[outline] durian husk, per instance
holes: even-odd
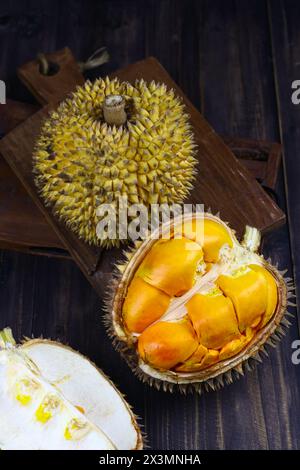
[[[145,438],[138,423],[139,419],[134,413],[123,395],[106,375],[89,359],[70,347],[59,342],[41,338],[33,339],[26,338],[21,344],[16,346],[10,329],[6,328],[2,333],[0,340],[5,338],[5,345],[1,340],[0,349],[13,348],[16,354],[22,354],[37,373],[37,377],[41,375],[48,383],[54,386],[63,397],[82,412],[90,422],[97,426],[112,443],[116,449],[131,450],[139,450],[143,449]],[[122,423],[121,427],[116,425]]]
[[[89,366],[105,380],[112,388],[112,389],[120,398],[124,407],[127,411],[130,417],[131,425],[135,429],[136,435],[136,442],[135,447],[129,450],[142,450],[144,446],[144,442],[146,441],[146,436],[142,433],[141,429],[140,418],[133,412],[132,408],[126,400],[126,398],[117,388],[110,378],[93,362],[88,358],[72,348],[70,346],[62,344],[61,342],[40,338],[33,339],[29,339],[23,342],[21,348],[25,350],[31,358],[30,350],[34,351],[35,347],[48,345],[52,347],[56,346],[56,347],[62,349],[60,350],[68,351],[73,354],[76,354],[77,358],[83,361],[88,361]],[[68,370],[66,370],[65,376],[69,375],[68,374]],[[40,365],[37,363],[38,367]]]
[[[98,215],[98,210],[105,203],[116,209],[116,217],[123,202],[119,199],[126,197],[129,205],[142,204],[149,209],[151,204],[177,204],[182,203],[193,187],[196,171],[196,144],[192,128],[182,100],[173,89],[167,89],[166,85],[154,82],[147,83],[143,80],[137,80],[134,85],[107,77],[98,79],[93,82],[86,81],[84,85],[79,87],[51,113],[44,122],[33,153],[33,169],[36,185],[44,202],[61,221],[81,239],[89,244],[106,248],[120,245],[128,240],[119,237],[109,238],[97,234],[97,224],[106,217]],[[106,122],[103,115],[103,106],[108,95],[119,95],[126,101],[127,122],[123,125],[111,125]],[[128,215],[128,221],[133,220]]]
[[[261,257],[262,266],[270,272],[276,281],[278,292],[278,300],[276,309],[270,321],[254,335],[253,339],[236,355],[215,364],[204,370],[191,373],[180,373],[173,371],[158,371],[142,362],[134,346],[132,339],[126,330],[122,322],[122,308],[128,287],[138,267],[157,240],[156,232],[153,237],[148,238],[142,242],[138,241],[130,251],[124,252],[125,261],[121,261],[116,267],[105,302],[105,324],[109,335],[112,339],[114,347],[121,355],[138,378],[144,382],[149,384],[157,389],[171,392],[177,389],[182,393],[195,392],[201,393],[207,391],[216,390],[244,375],[246,371],[252,370],[258,362],[262,362],[262,355],[268,356],[267,346],[274,347],[291,324],[287,317],[293,317],[288,311],[288,306],[295,306],[291,299],[295,297],[293,284],[291,278],[285,277],[286,271],[281,271],[271,264],[271,260],[266,260]],[[210,212],[196,213],[196,217],[203,217],[218,221],[230,230],[234,243],[238,243],[234,230],[230,229],[229,225],[219,218],[219,214],[214,215]],[[170,230],[178,224],[174,218],[169,224],[158,229],[161,234],[163,230]],[[185,215],[184,220],[192,220],[195,215]]]

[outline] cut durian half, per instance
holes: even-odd
[[[93,364],[86,358],[68,347],[54,341],[37,339],[27,341],[16,347],[10,329],[5,329],[0,335],[0,448],[8,450],[20,449],[43,450],[55,449],[64,450],[134,450],[143,448],[142,436],[135,417],[128,404],[109,379]]]
[[[176,219],[159,228],[159,236],[155,233],[126,254],[127,262],[118,264],[118,271],[108,296],[106,322],[114,343],[136,374],[143,380],[165,390],[172,390],[176,385],[181,391],[194,390],[198,391],[216,389],[242,374],[260,359],[260,352],[266,352],[265,345],[271,344],[282,335],[289,322],[286,317],[288,305],[292,305],[289,299],[293,296],[291,280],[283,278],[283,274],[260,255],[256,253],[260,242],[260,234],[256,229],[247,227],[243,242],[238,241],[233,230],[217,216],[207,213],[186,214],[180,221]],[[195,269],[195,254],[197,250],[192,246],[188,257],[176,254],[175,240],[179,225],[184,224],[183,236],[187,248],[191,243],[198,244],[203,253],[198,255]],[[208,225],[206,234],[197,239],[190,228],[197,221]],[[163,233],[171,233],[170,241],[163,240]],[[179,284],[185,286],[184,292],[179,292]],[[187,258],[190,269],[184,269]],[[191,324],[195,331],[191,333]],[[171,265],[172,273],[168,273]]]

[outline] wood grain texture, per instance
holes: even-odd
[[[50,105],[41,109],[1,140],[0,145],[0,150],[2,154],[20,180],[30,196],[44,215],[56,234],[62,241],[66,248],[83,270],[86,275],[92,274],[96,269],[101,251],[95,248],[89,246],[78,238],[74,233],[67,229],[65,225],[59,222],[55,217],[51,216],[51,210],[45,208],[44,204],[35,185],[32,169],[32,149],[34,148],[35,142],[40,132],[42,123],[47,117],[51,109]],[[6,146],[5,142],[9,143]]]
[[[63,2],[44,0],[39,3],[28,0],[25,12],[21,2],[9,1],[0,5],[0,71],[8,86],[9,96],[21,100],[29,100],[29,95],[14,76],[16,68],[42,50],[49,51],[61,48],[67,43],[78,59],[83,60],[96,48],[106,44],[113,59],[100,70],[102,75],[149,55],[157,57],[191,100],[202,112],[217,131],[224,135],[240,135],[247,138],[274,141],[279,139],[278,113],[272,61],[278,45],[272,50],[266,1],[251,2],[186,0],[138,1],[126,2],[122,0]],[[72,261],[49,259],[2,251],[0,255],[0,326],[11,325],[18,340],[23,334],[59,338],[90,357],[113,379],[142,418],[150,447],[154,449],[300,449],[299,402],[299,367],[291,363],[291,342],[299,337],[296,320],[283,341],[257,369],[237,382],[216,393],[184,396],[155,391],[137,381],[115,351],[104,330],[101,318],[101,301]],[[283,268],[287,267],[292,273],[288,228],[284,227],[264,238],[264,252]],[[300,22],[300,14],[294,3],[284,1],[286,18],[293,16],[293,25]],[[285,209],[285,189],[281,176],[277,189],[281,207]],[[288,27],[291,59],[298,30]],[[108,255],[103,284],[109,280],[111,267]],[[293,138],[294,128],[287,134],[286,141]],[[100,72],[95,70],[88,75],[93,78]],[[293,150],[290,159],[296,158]],[[295,125],[300,123],[294,116]],[[295,233],[293,243],[297,241]]]
[[[182,97],[188,111],[198,147],[197,156],[200,168],[197,174],[192,192],[186,201],[194,204],[203,203],[215,213],[219,211],[222,218],[230,223],[240,237],[243,233],[246,224],[256,227],[263,232],[282,224],[285,218],[283,213],[235,157],[195,108],[184,95],[156,59],[150,58],[131,65],[113,74],[123,80],[133,83],[137,79],[143,78],[149,82],[153,80],[164,83],[170,88],[175,89],[178,96]],[[51,109],[56,106],[55,89],[60,86],[58,77],[53,88],[49,85],[47,89],[39,88],[39,84],[44,78],[37,80],[36,63],[31,63],[25,67],[27,74],[26,84],[30,83],[30,91],[38,87],[40,100],[52,102],[52,107],[46,106],[33,115],[2,139],[0,143],[0,151],[22,183],[66,248],[88,279],[99,295],[103,295],[102,266],[102,261],[106,256],[101,248],[92,247],[80,240],[61,222],[53,215],[51,207],[45,206],[35,185],[32,170],[32,153],[37,137],[40,133],[42,124],[47,117]],[[61,61],[62,89],[65,89],[68,71],[68,67],[64,68],[71,54],[66,50],[64,57]],[[74,88],[73,76],[70,80],[70,88]],[[121,257],[121,249],[116,256]]]
[[[263,233],[276,228],[284,223],[285,217],[283,213],[266,194],[250,174],[235,157],[209,124],[186,97],[176,83],[167,76],[163,67],[152,57],[144,61],[129,66],[117,73],[119,78],[132,82],[136,79],[144,78],[148,81],[154,80],[166,83],[168,87],[173,88],[178,96],[182,97],[187,109],[194,132],[196,142],[198,146],[197,157],[199,163],[198,170],[191,195],[187,198],[187,202],[204,204],[206,208],[210,208],[214,212],[220,212],[220,217],[229,222],[237,232],[238,236],[242,236],[246,224],[256,227]]]
[[[13,249],[24,250],[30,252],[32,247],[39,246],[63,249],[63,244],[46,222],[45,218],[38,209],[16,176],[0,154],[0,243],[2,247],[11,245]],[[7,133],[23,122],[38,110],[37,106],[18,102],[12,100],[8,100],[6,105],[1,106],[0,127],[3,133]]]
[[[55,233],[29,196],[21,183],[4,159],[0,156],[0,246],[7,249],[9,248],[34,254],[49,256],[68,256],[59,237]],[[274,190],[278,175],[278,168],[281,158],[281,148],[280,144],[265,141],[241,139],[233,137],[222,137],[225,142],[240,161],[264,187]],[[8,100],[6,104],[1,107],[0,126],[3,135],[9,132],[37,111],[37,106],[12,100]],[[55,94],[48,95],[48,99],[54,98]]]
[[[203,92],[204,114],[221,133],[238,132],[242,137],[279,139],[275,86],[272,65],[272,53],[266,3],[255,1],[247,5],[229,1],[225,6],[218,1],[213,8],[208,1],[203,5],[203,13],[205,20],[203,27],[203,37],[205,41],[205,48],[215,52],[205,56],[205,73],[212,79],[203,83]],[[292,341],[298,337],[296,317],[287,336],[277,349],[272,352],[269,360],[256,370],[251,377],[247,376],[244,383],[238,384],[239,394],[229,398],[230,405],[224,402],[224,394],[215,396],[215,408],[221,407],[222,412],[218,416],[218,426],[224,431],[226,448],[296,448],[300,446],[298,425],[294,419],[292,411],[299,408],[299,399],[296,392],[299,382],[297,367],[292,364],[290,358],[290,346]],[[269,257],[282,268],[286,267],[292,275],[288,230],[284,227],[265,238],[263,244],[264,256]],[[285,208],[285,196],[281,178],[277,188],[280,206]],[[222,81],[217,78],[222,62]],[[275,428],[282,425],[284,430],[276,433]],[[245,411],[246,402],[250,408]]]
[[[289,231],[291,239],[292,256],[298,299],[300,294],[299,288],[300,276],[300,256],[299,245],[300,241],[299,236],[300,225],[299,221],[300,207],[300,187],[299,183],[300,173],[300,163],[299,159],[300,145],[300,128],[299,123],[300,109],[300,105],[294,105],[291,98],[293,90],[292,83],[295,80],[299,80],[300,74],[300,65],[297,58],[300,51],[300,33],[298,27],[299,22],[298,5],[296,1],[268,3],[268,9],[270,26],[272,34],[272,43],[276,89],[276,96],[279,113],[279,129],[282,141],[284,145],[284,161],[285,188],[287,200],[289,223]]]
[[[278,174],[281,162],[282,148],[281,144],[274,142],[270,142],[262,140],[254,140],[237,138],[223,137],[224,141],[230,148],[234,154],[240,161],[262,185],[275,191],[277,182]]]
[[[60,101],[66,97],[76,86],[84,83],[84,79],[76,60],[68,47],[64,48],[51,54],[44,54],[44,57],[49,65],[49,75],[43,75],[40,70],[40,65],[38,59],[33,60],[19,67],[18,72],[19,77],[40,104],[48,104],[54,102]],[[53,74],[51,74],[50,66],[58,68],[53,70]]]

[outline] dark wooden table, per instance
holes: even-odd
[[[141,0],[63,1],[48,0],[28,2],[8,1],[0,3],[0,79],[5,80],[9,98],[32,102],[32,98],[16,77],[16,68],[42,51],[49,52],[68,45],[79,60],[85,60],[96,48],[106,45],[112,60],[98,71],[88,73],[90,78],[105,74],[149,55],[156,56],[219,133],[241,137],[282,141],[285,149],[284,162],[277,188],[280,206],[288,212],[288,225],[264,238],[263,252],[282,268],[287,268],[290,275],[295,274],[296,286],[300,288],[300,182],[300,107],[291,103],[291,81],[300,78],[300,5],[298,1],[263,1]],[[154,449],[300,449],[300,366],[293,365],[291,344],[299,335],[296,312],[291,328],[278,347],[270,351],[270,357],[243,378],[220,391],[199,396],[160,393],[139,382],[113,349],[102,322],[102,303],[73,262],[2,251],[0,255],[0,327],[11,325],[17,339],[30,335],[58,338],[87,355],[104,370],[127,396],[135,411],[142,419],[150,447]],[[108,282],[111,273],[109,267],[103,282]]]

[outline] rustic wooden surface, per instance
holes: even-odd
[[[220,212],[221,217],[230,223],[238,236],[242,236],[247,223],[264,232],[282,224],[285,217],[281,210],[235,157],[221,139],[188,100],[156,59],[151,57],[130,65],[115,73],[119,78],[134,83],[136,79],[143,78],[150,82],[153,80],[164,83],[170,88],[174,88],[177,94],[183,98],[192,124],[198,148],[197,158],[200,168],[196,176],[193,189],[186,201],[195,204],[201,202],[215,213]],[[76,70],[76,65],[70,52],[67,48],[62,52],[52,54],[50,60],[60,64],[60,69],[52,85],[52,76],[45,77],[39,73],[36,61],[32,61],[19,69],[19,74],[26,77],[25,84],[41,103],[47,102],[51,103],[35,113],[6,135],[0,142],[0,151],[43,214],[50,226],[60,238],[67,250],[83,272],[98,294],[102,297],[106,287],[103,283],[103,268],[108,257],[116,263],[122,254],[121,248],[114,257],[111,252],[90,246],[81,240],[53,215],[52,208],[45,205],[35,184],[32,169],[32,153],[37,137],[40,133],[42,124],[49,114],[49,110],[56,106],[56,97],[62,98],[65,94],[66,84],[69,83],[70,92],[78,82],[82,84],[83,78],[78,72],[73,78],[73,70]]]
[[[62,242],[52,229],[40,210],[39,211],[18,178],[6,162],[0,154],[0,248],[19,250],[33,254],[60,257],[70,257],[64,247]],[[252,140],[233,137],[222,137],[225,142],[231,149],[234,154],[264,188],[273,196],[280,166],[282,150],[281,144],[262,140]],[[38,110],[38,106],[7,99],[6,105],[1,107],[0,122],[0,132],[3,136],[11,131]],[[56,90],[52,91],[52,97],[56,96]],[[47,99],[51,98],[47,90]],[[39,99],[44,101],[43,94]],[[33,78],[37,80],[34,73]]]
[[[21,80],[35,97],[39,103],[44,104],[60,101],[78,85],[84,84],[84,78],[80,70],[78,63],[68,47],[65,48],[43,56],[47,60],[49,69],[48,75],[41,74],[41,66],[36,58],[20,66],[18,70],[18,75]],[[51,72],[51,65],[53,70]]]
[[[285,215],[237,159],[199,112],[192,104],[158,61],[153,56],[123,68],[112,75],[132,83],[141,78],[149,82],[153,80],[166,84],[169,89],[173,88],[182,99],[186,107],[186,111],[189,115],[197,146],[198,171],[195,178],[194,187],[186,202],[202,203],[214,212],[218,211],[223,219],[228,221],[236,231],[238,235],[242,236],[246,224],[256,227],[263,233],[278,227],[284,223]],[[37,60],[32,61],[19,68],[18,73],[28,88],[41,104],[55,103],[66,95],[66,89],[71,92],[77,84],[82,84],[84,78],[79,72],[73,57],[68,48],[46,57],[50,63],[55,63],[61,67],[55,76],[45,76],[40,73]],[[28,162],[26,174],[20,174],[20,179],[29,177],[32,184],[32,148],[26,144],[26,153],[21,139],[17,135],[18,131],[25,139],[27,133],[33,134],[28,137],[28,141],[40,133],[41,124],[46,117],[47,113],[41,112],[38,120],[35,115],[28,119],[15,131],[10,132],[1,142],[0,149],[9,164],[17,165],[20,160]],[[68,240],[62,240],[71,249],[68,245]],[[11,151],[12,145],[14,149],[13,156]],[[47,209],[46,214],[52,210]],[[9,157],[5,156],[8,151]]]
[[[0,243],[1,247],[5,244],[10,244],[16,248],[23,250],[30,250],[36,247],[47,247],[49,252],[54,248],[64,249],[63,244],[46,222],[45,218],[35,205],[19,180],[0,154]],[[0,128],[2,133],[6,134],[12,130],[18,125],[28,118],[38,110],[38,106],[11,100],[7,100],[7,104],[2,107],[0,117]]]
[[[285,209],[287,186],[288,192],[289,225],[269,235],[264,241],[264,253],[291,273],[299,274],[299,259],[297,209],[300,204],[297,173],[299,166],[297,161],[299,112],[290,105],[290,81],[298,78],[299,29],[300,11],[298,2],[232,1],[183,1],[178,0],[146,1],[112,1],[86,2],[28,1],[25,5],[16,1],[3,2],[0,7],[0,78],[7,82],[9,98],[31,101],[31,97],[15,76],[16,68],[42,50],[47,52],[68,45],[82,61],[97,47],[107,45],[112,61],[101,69],[101,75],[149,55],[155,55],[217,131],[222,134],[277,141],[282,135],[285,146],[285,178],[281,177],[277,190],[281,207]],[[299,337],[296,318],[285,339],[256,370],[223,390],[201,396],[185,396],[154,391],[134,378],[128,368],[113,349],[101,322],[101,301],[72,261],[49,259],[4,251],[0,255],[0,326],[11,325],[18,339],[25,335],[42,335],[61,339],[91,357],[116,383],[142,418],[150,446],[155,449],[231,449],[300,448],[300,384],[299,367],[291,363],[291,342]],[[107,259],[107,275],[103,274],[103,285],[109,279],[111,266]],[[89,73],[91,78],[100,72]]]

